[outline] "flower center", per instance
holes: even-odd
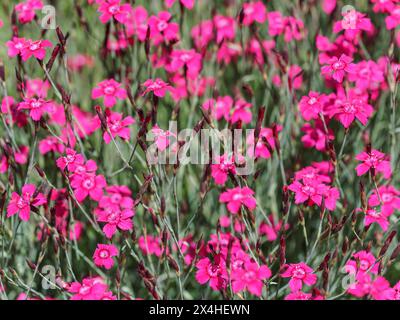
[[[346,113],[350,113],[352,114],[356,112],[356,109],[354,105],[350,103],[345,103],[343,107],[343,109]]]
[[[92,178],[88,178],[83,181],[83,186],[84,188],[89,190],[93,188],[95,185],[94,179]]]
[[[158,30],[161,32],[165,30],[168,26],[167,22],[163,20],[161,20],[157,25]]]
[[[91,288],[92,287],[86,286],[85,285],[81,287],[79,291],[79,294],[83,295],[87,295],[90,292]]]
[[[220,269],[219,265],[211,264],[207,267],[207,271],[210,277],[217,277],[219,274],[220,273]]]
[[[103,249],[103,251],[102,249],[99,253],[100,258],[105,259],[106,259],[110,256],[108,250]]]
[[[338,70],[344,69],[345,65],[342,61],[338,61],[333,64],[333,69]]]
[[[32,51],[34,51],[38,50],[40,46],[38,46],[40,45],[36,43],[31,45],[30,45],[29,49]]]
[[[383,193],[381,197],[383,202],[385,203],[390,202],[394,199],[393,198],[392,194],[388,193]]]
[[[304,279],[306,274],[306,273],[304,269],[300,267],[296,267],[293,271],[293,277],[299,279]]]
[[[115,92],[115,87],[113,86],[108,86],[104,89],[104,93],[107,95],[113,95]]]
[[[28,204],[26,200],[24,200],[21,196],[17,202],[17,206],[20,210],[21,209],[27,206],[27,204]]]
[[[119,8],[119,6],[117,5],[112,5],[114,6],[110,6],[108,10],[110,14],[116,14],[118,12]]]

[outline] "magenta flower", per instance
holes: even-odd
[[[376,207],[381,205],[381,211],[384,216],[389,216],[393,214],[395,210],[400,210],[400,191],[392,186],[382,186],[378,188],[378,192],[375,190],[373,194],[370,197],[368,201],[368,205],[372,207]],[[379,191],[379,196],[377,195]]]
[[[352,9],[342,13],[343,18],[335,23],[333,28],[333,32],[338,33],[344,29],[344,35],[347,39],[352,40],[356,39],[360,35],[363,30],[369,33],[373,33],[374,27],[370,19],[366,17],[366,15],[356,11],[355,9]]]
[[[100,201],[99,204],[100,207],[105,208],[112,206],[117,206],[123,209],[132,209],[133,211],[134,202],[132,198],[132,193],[127,186],[122,186],[115,185],[106,187],[107,196],[103,196]]]
[[[80,166],[84,164],[84,159],[82,155],[77,153],[75,150],[68,148],[66,150],[66,155],[61,157],[56,160],[57,167],[64,171],[66,167],[71,173],[75,171],[77,166]]]
[[[199,49],[205,48],[213,39],[214,38],[213,23],[211,20],[204,20],[197,25],[193,27],[192,32],[191,30],[191,35],[194,41],[196,47]]]
[[[235,31],[236,25],[236,23],[234,18],[228,16],[216,15],[215,15],[213,19],[217,34],[217,40],[216,38],[217,43],[221,43],[221,41],[226,40],[233,40],[235,37],[236,29]]]
[[[278,36],[283,33],[285,26],[285,20],[281,13],[278,11],[271,11],[267,13],[268,21],[268,32],[271,37]]]
[[[154,80],[150,79],[146,80],[143,84],[146,88],[142,93],[142,95],[144,95],[152,91],[154,95],[161,98],[165,96],[166,92],[170,91],[171,90],[171,86],[169,84],[158,78]]]
[[[368,208],[365,213],[364,224],[366,227],[374,223],[376,223],[381,227],[383,231],[387,231],[388,228],[390,224],[388,220],[388,216],[382,212],[377,209],[372,208]]]
[[[99,83],[96,88],[92,89],[92,99],[97,99],[104,96],[104,105],[109,108],[113,107],[117,103],[117,99],[123,100],[127,98],[127,93],[125,89],[121,88],[121,84],[117,82],[113,79],[108,79],[110,80],[105,80]]]
[[[18,19],[21,24],[25,24],[30,22],[33,21],[36,15],[35,11],[43,8],[43,4],[41,0],[27,0],[27,1],[19,3],[15,6],[15,10],[17,14]]]
[[[362,125],[366,125],[374,110],[372,106],[368,102],[368,95],[360,95],[354,90],[350,90],[346,96],[342,91],[339,91],[336,99],[334,104],[330,107],[328,111],[328,115],[332,118],[333,117],[337,118],[342,124],[345,128],[349,128],[352,123],[357,119]]]
[[[114,264],[113,258],[114,256],[118,256],[119,252],[117,248],[114,245],[98,244],[93,256],[93,259],[96,266],[103,267],[108,270],[111,269]]]
[[[263,281],[271,277],[271,272],[269,268],[264,265],[259,267],[257,263],[252,262],[248,261],[244,265],[242,269],[237,269],[231,274],[232,280],[232,288],[234,293],[246,290],[252,294],[259,297],[262,295]]]
[[[254,140],[255,138],[253,134],[250,134],[247,138],[247,144],[250,148],[248,150],[248,156],[252,157],[255,155],[256,158],[260,158],[267,159],[271,158],[272,154],[271,154],[276,148],[276,144],[274,134],[272,128],[261,128],[259,139],[253,153]],[[278,125],[277,124],[276,129],[278,133],[282,131],[282,126]]]
[[[47,101],[41,98],[37,99],[33,98],[23,98],[25,99],[21,102],[20,102],[18,106],[18,110],[22,110],[25,109],[30,110],[29,116],[35,121],[39,121],[42,117],[45,112],[49,109],[52,103],[51,101]]]
[[[13,37],[13,39],[9,41],[7,41],[6,45],[8,48],[8,53],[7,53],[9,57],[14,57],[21,54],[22,53],[22,49],[26,46],[27,40],[24,38]]]
[[[229,174],[236,174],[236,168],[234,158],[234,156],[233,156],[224,155],[219,158],[219,163],[211,165],[211,174],[214,180],[217,185],[224,185],[226,182]]]
[[[21,56],[23,61],[27,61],[32,56],[39,60],[43,60],[45,58],[46,54],[46,48],[51,47],[52,47],[52,43],[50,41],[46,40],[39,40],[35,41],[28,39],[20,51]]]
[[[133,210],[129,209],[125,209],[121,210],[116,206],[112,206],[101,210],[96,210],[97,221],[106,223],[103,228],[103,231],[108,239],[111,239],[118,229],[125,231],[133,230],[133,225],[132,218],[135,214]]]
[[[363,162],[356,167],[357,175],[361,176],[370,171],[374,177],[377,172],[382,173],[385,179],[390,179],[392,172],[390,163],[387,159],[388,157],[384,154],[379,151],[374,149],[368,152],[363,152],[357,155],[356,159]]]
[[[219,198],[219,202],[223,203],[227,203],[227,207],[229,212],[233,214],[237,214],[242,206],[242,205],[251,211],[252,211],[256,208],[257,204],[256,200],[253,196],[255,192],[248,187],[239,188],[241,187],[237,187],[232,189],[228,189],[227,191],[222,193]]]
[[[239,99],[235,104],[233,108],[230,120],[233,123],[237,123],[235,122],[241,121],[246,124],[250,123],[252,120],[252,114],[250,110],[248,109],[252,108],[252,104],[247,102],[243,99]]]
[[[379,264],[373,254],[364,250],[353,254],[351,259],[346,263],[345,270],[347,272],[354,275],[366,273],[378,274]]]
[[[243,6],[243,12],[244,14],[243,25],[248,26],[256,22],[260,23],[260,24],[264,23],[267,19],[267,11],[265,6],[262,1],[257,1],[255,2],[244,3]]]
[[[139,238],[138,244],[143,254],[148,255],[154,255],[158,257],[161,257],[164,252],[164,249],[161,238],[157,236],[146,235]],[[167,253],[168,251],[168,247],[166,252]]]
[[[171,22],[172,16],[169,12],[165,11],[161,11],[163,12],[159,12],[157,16],[151,16],[148,21],[148,24],[150,28],[150,38],[154,40],[156,44],[160,43],[164,41],[164,39],[170,42],[176,42],[179,38],[179,26],[177,23]]]
[[[220,255],[215,255],[212,262],[209,258],[204,258],[199,260],[196,265],[197,271],[195,277],[198,283],[203,284],[209,282],[210,287],[214,290],[217,291],[225,288],[227,284],[228,279],[228,275],[226,269],[226,264],[224,258]]]
[[[87,278],[83,279],[82,284],[78,282],[72,282],[67,292],[73,293],[71,300],[101,300],[106,293],[107,289],[107,286],[101,278],[96,277],[94,278]]]
[[[171,61],[168,67],[168,72],[176,72],[183,69],[187,72],[187,76],[191,78],[191,79],[195,79],[199,74],[201,70],[202,66],[202,58],[200,54],[195,51],[196,50],[190,49],[192,50],[176,50],[172,51],[171,56],[170,54]]]
[[[233,106],[233,99],[229,96],[225,96],[223,97],[219,97],[215,100],[216,99],[209,99],[203,103],[202,108],[205,110],[210,112],[213,117],[217,120],[219,120],[224,117],[226,121],[229,121],[230,117],[231,110]]]
[[[120,23],[124,24],[130,19],[132,12],[132,7],[128,4],[121,4],[121,0],[105,0],[100,3],[98,10],[101,14],[99,18],[103,25],[113,18]]]
[[[41,193],[36,193],[36,187],[31,184],[27,184],[22,187],[22,192],[20,196],[15,192],[12,193],[10,201],[7,208],[7,218],[8,218],[18,213],[20,219],[23,221],[28,221],[30,217],[31,207],[32,206],[37,208],[42,205],[47,203],[45,196]]]
[[[77,174],[72,176],[71,185],[74,190],[75,197],[79,202],[83,202],[88,196],[95,201],[99,201],[103,195],[103,190],[106,186],[106,180],[102,175],[98,175],[85,173],[86,174]]]
[[[392,30],[396,28],[396,27],[400,25],[400,6],[396,6],[385,19],[386,27],[388,30]]]
[[[326,134],[324,126],[321,120],[317,120],[314,126],[308,123],[305,124],[301,129],[304,135],[301,140],[306,148],[314,148],[320,151],[325,151],[327,146],[328,141],[334,140],[334,133],[332,129],[328,128],[328,134]]]
[[[329,15],[334,11],[337,5],[337,0],[323,0],[322,4],[322,8],[325,13]]]
[[[186,8],[190,10],[193,9],[195,2],[195,0],[179,0],[180,3]],[[165,3],[168,8],[171,8],[176,1],[177,0],[165,0]]]
[[[271,216],[268,216],[269,223],[265,222],[262,222],[259,227],[259,234],[265,235],[268,241],[272,242],[276,240],[278,237],[280,231],[283,226],[283,222],[281,220],[276,223],[272,214]],[[290,226],[289,227],[289,223],[284,226],[284,230],[288,230]]]
[[[389,13],[395,9],[395,3],[393,3],[398,1],[396,0],[372,0],[370,1],[374,4],[373,9],[374,12],[378,12]]]
[[[335,56],[329,59],[327,62],[328,65],[322,67],[321,69],[321,73],[322,75],[326,75],[333,78],[335,80],[340,83],[342,83],[346,73],[351,74],[356,73],[355,66],[352,62],[354,60],[348,56],[344,54],[343,54],[338,58]]]
[[[133,124],[136,121],[132,117],[128,116],[124,118],[121,113],[113,112],[109,112],[106,117],[107,125],[110,131],[113,138],[117,136],[124,140],[130,140],[130,130],[129,125]],[[103,137],[106,144],[109,144],[112,140],[108,132],[104,132]]]
[[[308,95],[309,96],[303,96],[300,101],[299,104],[299,108],[301,113],[303,117],[306,121],[310,121],[312,119],[319,119],[320,115],[324,113],[324,109],[328,100],[327,96],[325,94],[321,94],[317,92],[311,91],[310,91]]]
[[[286,269],[281,275],[281,277],[286,278],[291,278],[289,282],[289,286],[292,292],[296,292],[301,290],[303,285],[307,285],[310,286],[314,285],[317,281],[317,276],[313,273],[313,269],[307,265],[303,262],[296,264],[292,264],[286,265]]]

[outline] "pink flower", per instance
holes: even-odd
[[[243,6],[243,12],[244,14],[243,25],[248,26],[254,23],[255,22],[261,23],[261,24],[265,22],[267,18],[267,11],[265,5],[261,2],[263,1],[257,1],[255,2],[244,3]]]
[[[109,20],[113,18],[120,23],[125,24],[131,17],[132,11],[132,7],[128,4],[121,4],[121,0],[105,0],[100,3],[98,10],[101,14],[99,18],[103,24],[107,23]]]
[[[340,195],[337,189],[329,187],[326,185],[317,181],[311,181],[305,180],[305,182],[294,181],[290,186],[289,184],[289,190],[295,192],[295,203],[298,204],[303,203],[307,201],[309,205],[317,204],[318,206],[322,206],[322,201],[324,198],[325,206],[330,210],[334,210],[336,207],[336,201]]]
[[[345,75],[346,73],[350,73],[351,74],[356,72],[355,69],[355,65],[352,63],[353,59],[348,56],[344,54],[342,54],[339,58],[335,57],[330,58],[327,62],[328,65],[322,67],[321,70],[321,74],[326,75],[327,75],[337,81],[337,82],[342,83]]]
[[[395,8],[395,3],[393,3],[398,1],[396,0],[372,0],[370,1],[374,4],[373,9],[374,12],[381,12],[388,13],[392,12]]]
[[[378,90],[381,84],[385,82],[385,77],[384,70],[375,62],[371,60],[366,61],[361,61],[355,65],[355,73],[349,75],[349,81],[354,81],[358,89],[363,90]]]
[[[363,152],[357,155],[356,159],[363,162],[356,167],[357,175],[361,176],[370,171],[374,177],[378,172],[382,173],[385,179],[390,179],[392,172],[390,163],[387,159],[386,155],[374,149],[367,152]]]
[[[328,128],[328,134],[326,134],[324,126],[322,120],[317,120],[314,126],[308,123],[305,124],[300,130],[305,133],[301,140],[306,148],[315,148],[320,151],[324,151],[327,149],[327,145],[328,141],[334,140],[334,134],[332,129]]]
[[[377,210],[379,209],[368,208],[365,213],[364,225],[367,227],[373,223],[377,223],[381,227],[383,231],[387,231],[387,230],[389,226],[388,216],[384,214],[380,211]]]
[[[25,24],[30,22],[33,21],[36,15],[35,11],[43,8],[43,4],[41,0],[28,0],[20,3],[15,6],[15,10],[17,14],[18,19],[20,23]]]
[[[191,50],[173,50],[170,56],[171,60],[168,71],[173,72],[183,69],[187,72],[188,77],[195,79],[199,74],[201,70],[202,66],[202,58],[200,54],[195,51],[196,50],[191,49]]]
[[[70,172],[74,172],[77,166],[83,165],[84,163],[84,159],[82,155],[77,153],[74,149],[67,148],[66,153],[66,155],[61,157],[57,159],[56,163],[58,168],[62,169],[60,170],[65,170],[66,167]]]
[[[75,197],[79,202],[83,202],[88,196],[95,201],[99,201],[103,195],[103,190],[106,186],[106,180],[102,175],[98,175],[85,173],[86,174],[79,174],[72,177],[71,185],[74,190]]]
[[[268,12],[267,17],[268,15],[268,30],[269,34],[271,37],[278,36],[283,33],[285,26],[285,20],[281,13],[278,11],[270,11],[272,12]]]
[[[163,151],[167,149],[170,144],[171,141],[170,141],[172,137],[175,137],[175,134],[167,130],[165,131],[161,129],[156,125],[152,128],[151,132],[154,136],[156,145],[159,151]]]
[[[154,255],[158,257],[161,257],[164,252],[164,249],[161,238],[156,236],[147,235],[139,238],[139,242],[138,240],[139,247],[143,253],[143,254],[148,255]],[[168,253],[168,248],[167,251]]]
[[[121,84],[117,82],[113,79],[108,79],[110,80],[105,80],[99,83],[96,88],[92,89],[92,99],[97,99],[104,96],[104,105],[109,108],[113,107],[117,103],[117,99],[123,100],[127,98],[127,93],[125,89],[121,88]]]
[[[259,229],[259,233],[263,235],[266,235],[267,240],[271,242],[275,241],[278,237],[278,235],[283,226],[282,225],[282,221],[275,222],[274,219],[273,215],[268,216],[269,223],[265,222],[261,222]],[[286,224],[284,227],[285,231],[289,229],[289,224]]]
[[[349,10],[342,13],[343,18],[341,21],[337,21],[334,25],[333,30],[334,34],[344,30],[344,35],[347,39],[352,40],[356,39],[360,35],[363,30],[369,33],[372,33],[374,29],[370,19],[365,17],[367,16],[357,11],[353,8]]]
[[[271,158],[272,154],[271,153],[275,150],[276,146],[275,138],[273,129],[269,128],[261,128],[257,144],[254,149],[254,142],[255,136],[251,133],[247,138],[248,151],[247,154],[249,157],[253,157],[255,155],[256,158],[260,158],[267,159]],[[277,134],[282,131],[282,126],[278,125],[276,127]]]
[[[392,288],[390,287],[390,283],[383,277],[382,276],[378,276],[372,284],[369,293],[373,299],[378,300],[394,300],[395,298],[396,291]]]
[[[113,112],[106,112],[107,116],[106,117],[107,125],[110,131],[113,138],[117,136],[124,140],[130,140],[130,132],[129,125],[133,124],[136,121],[132,117],[128,116],[124,118],[121,113]],[[103,137],[104,140],[108,145],[112,140],[108,132],[104,132]]]
[[[252,108],[252,104],[247,102],[243,99],[239,99],[235,104],[233,108],[232,114],[230,120],[233,123],[237,123],[235,122],[241,121],[246,124],[250,123],[252,120],[252,114],[250,110],[248,109]]]
[[[190,10],[193,9],[195,2],[195,0],[179,0],[180,3],[186,8]],[[168,8],[172,7],[176,0],[165,0],[165,3]]]
[[[217,36],[217,40],[216,38],[217,43],[221,43],[221,41],[225,40],[233,40],[235,37],[235,30],[236,26],[235,19],[229,16],[215,15],[213,20],[215,28],[216,28]]]
[[[304,36],[304,22],[301,20],[294,17],[286,17],[285,20],[284,35],[284,39],[286,42],[290,42],[293,40],[301,40]]]
[[[7,208],[7,219],[17,213],[22,221],[28,221],[30,217],[31,206],[38,207],[42,205],[47,203],[45,196],[41,193],[36,193],[36,187],[31,184],[27,184],[22,187],[22,192],[21,196],[14,192],[12,193],[10,201]]]
[[[111,269],[114,264],[113,258],[114,256],[118,256],[119,252],[117,248],[114,245],[98,244],[93,256],[93,259],[96,266],[103,267],[108,270]]]
[[[271,277],[271,271],[267,266],[263,265],[259,267],[257,263],[252,262],[248,261],[243,266],[243,268],[236,269],[232,274],[232,288],[234,293],[246,290],[250,292],[250,293],[259,297],[262,295],[263,281]]]
[[[224,63],[227,65],[231,63],[233,61],[238,57],[239,57],[242,52],[242,48],[240,44],[237,43],[227,42],[224,41],[218,49],[217,55],[217,59],[218,63]]]
[[[344,91],[339,91],[336,99],[333,105],[328,109],[328,113],[329,117],[333,117],[337,118],[342,124],[345,128],[349,128],[353,122],[357,119],[362,125],[366,125],[374,110],[372,106],[368,102],[368,95],[359,95],[355,90],[351,90],[345,95]]]
[[[125,209],[121,210],[115,206],[111,206],[102,210],[96,210],[97,220],[100,222],[104,222],[106,223],[103,228],[103,231],[108,239],[111,239],[116,232],[117,228],[124,231],[128,231],[133,229],[133,225],[132,218],[135,214],[133,210],[129,209]]]
[[[72,282],[67,292],[73,293],[71,300],[101,300],[106,293],[107,289],[107,286],[101,278],[96,277],[94,278],[87,278],[83,279],[82,284],[78,282]]]
[[[209,282],[210,287],[214,290],[217,291],[225,288],[227,284],[228,278],[228,274],[227,274],[225,261],[222,256],[219,254],[214,256],[212,261],[208,258],[204,258],[199,260],[196,265],[197,271],[195,277],[198,283],[203,284]]]
[[[307,285],[310,286],[314,285],[317,281],[317,276],[313,273],[313,269],[304,263],[302,262],[297,264],[292,264],[286,265],[286,269],[281,275],[281,277],[286,278],[291,278],[289,282],[289,286],[292,291],[296,292],[301,290],[303,285]]]
[[[127,186],[122,186],[115,185],[106,187],[107,196],[103,196],[100,201],[99,204],[100,207],[105,208],[113,206],[117,206],[123,209],[132,209],[133,211],[134,202],[132,198],[132,193]]]
[[[25,46],[27,42],[28,41],[24,38],[13,37],[13,39],[9,41],[7,41],[6,45],[8,48],[8,56],[10,57],[14,57],[21,54],[22,52],[22,50]]]
[[[214,37],[213,26],[213,22],[210,20],[204,20],[198,25],[194,26],[191,32],[191,35],[194,41],[196,47],[199,49],[206,47],[213,39]]]
[[[164,41],[164,39],[170,42],[176,42],[179,38],[179,26],[177,23],[171,22],[172,16],[169,12],[165,11],[161,11],[163,12],[159,12],[157,16],[151,16],[148,21],[148,24],[150,28],[150,38],[154,40],[156,44],[160,43]]]
[[[334,11],[337,5],[337,0],[323,0],[322,4],[322,8],[325,13],[329,15]]]
[[[229,211],[233,214],[237,214],[239,211],[242,205],[251,211],[252,211],[256,208],[257,204],[256,200],[253,196],[255,192],[248,187],[239,188],[241,187],[235,187],[237,188],[229,189],[220,195],[219,200],[222,203],[227,203],[227,207]]]
[[[351,274],[356,275],[360,273],[367,273],[378,274],[379,264],[373,254],[364,250],[360,251],[353,254],[351,259],[347,262],[345,267],[345,271]]]
[[[324,109],[326,104],[328,101],[327,95],[318,93],[319,92],[310,91],[308,95],[309,96],[303,96],[300,101],[299,106],[300,111],[303,117],[306,121],[310,121],[312,119],[319,119],[320,115],[324,113]]]
[[[169,84],[158,78],[154,80],[150,79],[149,79],[142,84],[147,88],[142,92],[142,96],[152,91],[154,95],[161,98],[165,96],[166,92],[171,90],[171,88]]]
[[[368,205],[372,207],[376,207],[381,205],[381,211],[384,216],[389,216],[393,214],[395,210],[400,210],[400,191],[392,186],[382,186],[378,188],[378,192],[375,189],[374,192],[370,197],[368,201]],[[379,191],[379,197],[378,195]]]
[[[33,97],[41,98],[45,99],[47,96],[48,90],[50,87],[50,83],[46,80],[45,82],[41,79],[33,79],[31,80],[27,80],[26,83],[26,88],[25,97],[30,98],[35,98]]]
[[[226,182],[229,174],[236,174],[236,169],[234,160],[234,156],[228,157],[230,156],[224,155],[219,158],[218,164],[212,164],[211,167],[211,174],[216,184],[220,185],[224,185]]]
[[[41,98],[37,99],[33,98],[24,98],[24,100],[18,104],[18,110],[21,110],[26,109],[30,110],[30,117],[35,121],[39,121],[42,117],[45,112],[49,109],[52,103],[51,101],[47,101]]]
[[[223,97],[219,97],[215,100],[216,99],[210,99],[204,102],[202,106],[203,109],[210,112],[213,117],[217,120],[219,120],[224,117],[226,121],[229,121],[230,117],[231,110],[233,106],[233,99],[229,96],[225,96]]]
[[[48,137],[44,139],[39,142],[39,150],[42,155],[44,155],[50,152],[61,153],[63,153],[65,149],[64,145],[55,137],[53,136],[48,136]]]
[[[396,6],[385,19],[386,27],[389,30],[395,29],[399,24],[400,26],[400,6]]]
[[[52,47],[52,43],[50,41],[46,40],[39,40],[35,41],[28,39],[25,43],[20,52],[23,61],[27,61],[32,56],[39,60],[43,60],[45,58],[46,54],[46,48],[48,47]]]

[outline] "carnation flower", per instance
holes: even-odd
[[[237,188],[229,189],[220,195],[219,200],[222,203],[227,203],[227,207],[229,211],[233,214],[237,214],[243,205],[244,206],[251,211],[252,211],[256,208],[257,204],[256,199],[252,196],[254,195],[254,191],[247,187],[242,188],[236,187]]]
[[[352,74],[356,72],[355,67],[356,66],[352,63],[353,59],[348,56],[344,54],[342,54],[339,58],[334,56],[327,61],[327,65],[322,67],[321,70],[321,74],[324,75],[331,77],[339,83],[342,83],[344,78],[346,74]]]
[[[257,263],[252,262],[248,261],[243,266],[243,268],[236,269],[231,275],[232,279],[232,288],[234,293],[246,290],[250,292],[250,293],[259,297],[262,295],[263,281],[271,277],[271,271],[267,266],[263,265],[259,267]]]
[[[104,105],[109,108],[113,107],[117,103],[117,99],[123,100],[127,98],[127,93],[125,89],[121,88],[121,84],[117,82],[113,79],[108,79],[110,80],[105,80],[99,83],[96,88],[92,89],[92,99],[97,99],[104,96]]]
[[[228,279],[228,275],[226,269],[226,265],[225,261],[221,255],[215,255],[212,262],[209,258],[204,258],[199,260],[196,265],[197,271],[195,277],[199,284],[204,284],[208,282],[210,286],[213,290],[217,291],[225,288],[227,284]]]
[[[292,264],[286,265],[286,269],[281,275],[281,277],[286,278],[291,278],[289,282],[289,286],[292,291],[296,292],[301,290],[303,285],[311,286],[315,284],[317,280],[317,276],[313,273],[313,269],[304,263],[302,262],[297,264]]]
[[[22,187],[22,191],[21,196],[15,192],[12,193],[10,202],[7,207],[7,218],[8,218],[18,213],[20,219],[23,221],[28,221],[30,217],[31,206],[36,207],[36,208],[47,203],[45,196],[41,193],[37,193],[35,185],[27,184]]]
[[[114,245],[98,244],[93,256],[94,264],[95,262],[96,266],[103,267],[107,269],[107,270],[111,269],[114,264],[113,258],[114,256],[118,256],[119,252],[117,248]]]
[[[384,154],[377,150],[374,149],[369,151],[365,151],[359,154],[355,158],[361,162],[363,162],[356,167],[357,176],[361,176],[370,171],[374,177],[378,173],[382,173],[385,179],[390,179],[392,172],[390,163],[387,159],[388,157]]]

